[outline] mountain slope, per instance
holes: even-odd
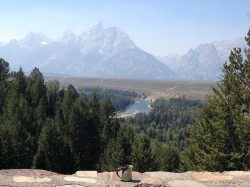
[[[126,33],[115,27],[104,28],[100,21],[87,31],[78,36],[73,31],[67,30],[59,39],[55,40],[49,38],[41,33],[28,33],[26,37],[20,41],[12,40],[8,43],[0,43],[0,56],[11,63],[11,69],[16,70],[21,66],[26,71],[31,71],[34,67],[38,67],[43,73],[64,74],[75,76],[94,77],[117,78],[150,79],[164,79],[205,80],[212,81],[216,80],[220,77],[222,64],[227,60],[231,50],[235,47],[246,48],[247,46],[244,38],[205,44],[200,45],[194,49],[190,49],[184,56],[173,55],[169,55],[163,58],[156,58],[152,55],[138,48]]]
[[[83,32],[80,36],[75,35],[72,31],[68,30],[57,40],[50,39],[41,33],[37,34],[33,33],[28,33],[26,37],[20,41],[14,40],[7,44],[0,45],[0,56],[11,63],[11,68],[16,70],[21,66],[26,71],[31,71],[34,67],[38,67],[43,73],[64,74],[68,74],[74,76],[99,77],[150,79],[177,79],[177,76],[165,65],[153,56],[138,48],[125,32],[123,32],[116,27],[104,28],[101,22],[98,22],[91,28],[87,32]]]
[[[148,79],[146,78],[151,77],[151,79],[177,79],[177,76],[166,66],[159,61],[152,55],[143,51],[143,50],[136,48],[134,49],[128,49],[124,50],[108,59],[107,60],[102,62],[99,66],[102,71],[104,76],[107,77],[113,77],[113,75],[117,73],[118,77],[121,78],[125,78],[128,76],[132,78],[137,78],[139,77],[143,79]]]
[[[209,43],[210,44],[204,44],[200,45],[194,49],[190,49],[184,56],[170,55],[160,59],[167,65],[177,74],[178,74],[181,79],[196,80],[206,80],[211,81],[218,80],[221,74],[221,68],[226,61],[227,61],[231,50],[236,47],[239,47],[243,49],[247,47],[247,45],[243,37],[238,39],[225,41]]]

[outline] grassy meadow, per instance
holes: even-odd
[[[78,88],[85,87],[96,87],[116,89],[121,90],[125,90],[134,91],[140,94],[145,94],[148,98],[153,100],[160,97],[176,97],[199,98],[205,98],[211,91],[211,85],[215,86],[215,82],[210,82],[188,81],[154,80],[142,80],[122,79],[118,79],[96,78],[85,78],[81,77],[45,76],[45,82],[57,79],[64,88],[69,84],[71,84]]]

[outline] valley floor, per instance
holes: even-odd
[[[117,79],[95,78],[71,77],[46,76],[45,79],[46,82],[57,79],[59,80],[62,86],[65,87],[69,84],[71,84],[78,88],[85,87],[96,87],[116,89],[121,90],[125,90],[134,91],[140,94],[146,94],[149,99],[153,101],[157,98],[162,97],[168,98],[179,97],[183,97],[199,99],[205,98],[211,91],[211,85],[215,86],[215,82],[209,82],[187,81],[182,81],[160,80],[143,80],[121,79]]]

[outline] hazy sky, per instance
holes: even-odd
[[[102,21],[104,27],[117,26],[129,35],[136,45],[146,51],[158,56],[163,56],[171,53],[184,54],[191,48],[195,48],[198,44],[237,38],[245,36],[250,26],[250,0],[0,0],[0,42],[7,42],[11,39],[21,39],[30,31],[37,32],[41,32],[50,37],[56,39],[60,37],[64,31],[68,29],[73,30],[76,34],[80,34],[84,31],[87,31],[89,27],[98,21]]]

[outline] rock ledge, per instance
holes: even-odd
[[[72,175],[64,175],[48,171],[43,170],[25,169],[10,169],[6,170],[0,170],[0,187],[17,187],[21,186],[24,187],[34,186],[38,187],[42,186],[51,187],[88,187],[92,186],[119,187],[187,187],[240,187],[250,187],[250,171],[229,171],[221,173],[217,172],[188,172],[182,173],[160,172],[150,172],[140,173],[133,170],[133,180],[130,182],[123,182],[116,176],[115,172],[111,172],[97,173],[97,171],[79,171]]]

